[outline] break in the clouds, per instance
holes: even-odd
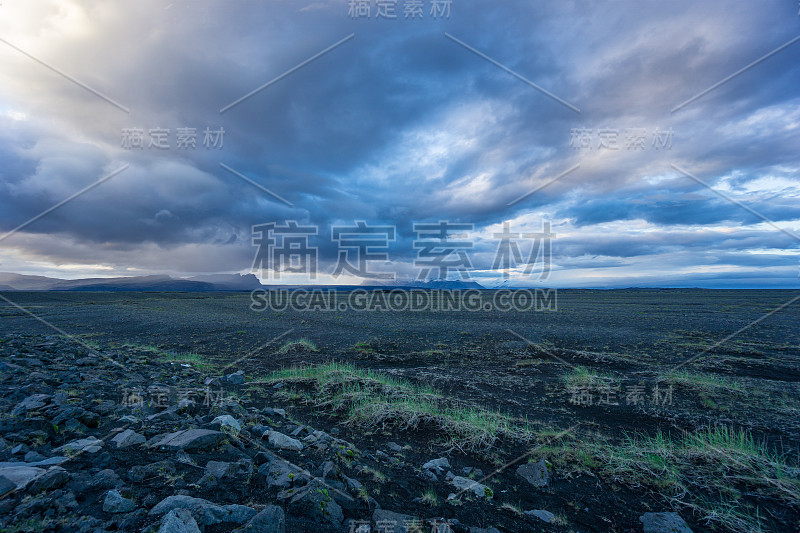
[[[601,286],[798,287],[799,241],[786,232],[800,233],[800,41],[794,42],[686,105],[682,104],[800,35],[796,4],[777,0],[757,2],[526,2],[451,1],[449,18],[432,16],[426,0],[422,18],[404,19],[404,0],[397,1],[397,19],[366,17],[352,18],[347,0],[145,1],[131,3],[7,0],[0,7],[0,233],[6,233],[120,168],[125,170],[0,241],[0,270],[66,276],[164,273],[182,276],[212,272],[248,272],[253,260],[252,225],[289,220],[318,225],[324,238],[332,225],[361,221],[398,227],[388,266],[402,277],[415,275],[412,223],[446,221],[472,223],[474,278],[490,286],[503,280],[492,266],[497,243],[492,237],[508,221],[515,232],[538,232],[548,220],[555,237],[549,286]],[[338,254],[330,239],[318,238],[321,270],[331,269]],[[180,128],[196,128],[196,147],[176,146]],[[169,130],[166,148],[148,147],[151,129]],[[127,145],[126,129],[145,129],[144,148]],[[216,146],[203,136],[206,129],[224,132]],[[273,79],[274,83],[235,105],[228,106]],[[340,44],[300,68],[294,68],[336,43]],[[521,285],[528,281],[516,268],[511,279]],[[539,188],[577,165],[563,178]]]

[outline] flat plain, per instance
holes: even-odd
[[[188,371],[196,374],[191,384],[217,385],[245,409],[284,408],[289,419],[278,430],[307,426],[332,433],[353,445],[338,466],[345,478],[358,480],[365,507],[345,508],[344,518],[357,519],[379,507],[423,518],[443,517],[476,527],[495,527],[502,531],[642,531],[639,517],[648,512],[676,512],[696,531],[796,531],[800,518],[800,304],[784,305],[798,295],[792,290],[559,290],[556,310],[520,312],[478,311],[252,311],[247,293],[2,293],[42,321],[9,304],[0,306],[0,343],[5,363],[15,363],[51,340],[122,363],[148,359],[179,368],[182,374],[167,384],[179,388]],[[454,473],[486,486],[485,497],[470,497],[452,487],[452,476],[420,465],[437,458],[447,458]],[[549,477],[547,485],[538,488],[521,477],[519,466],[544,460]],[[270,504],[280,497],[255,485],[228,503]],[[124,380],[105,385],[102,398],[122,404]],[[304,531],[309,522],[289,506],[287,530]],[[24,377],[7,373],[2,384],[19,388]],[[317,458],[300,455],[291,460],[317,469]],[[525,512],[544,509],[553,515],[549,522]],[[244,384],[225,379],[236,371],[244,372]],[[80,389],[81,384],[53,384],[54,390]],[[151,489],[164,497],[171,490],[162,483]],[[115,458],[123,469],[130,466],[128,458]],[[76,338],[76,343],[54,330],[51,325]],[[190,472],[187,491],[196,490]],[[206,531],[230,531],[216,524]]]

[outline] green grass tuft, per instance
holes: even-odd
[[[283,381],[308,384],[314,388],[313,400],[317,407],[329,409],[343,416],[348,424],[362,428],[391,427],[406,429],[428,428],[436,431],[443,436],[447,444],[463,450],[485,449],[490,447],[502,436],[527,439],[532,438],[532,433],[528,427],[513,422],[511,418],[498,412],[467,406],[460,406],[431,388],[417,385],[376,372],[359,369],[351,365],[333,362],[314,366],[294,367],[275,372],[265,379],[270,382]]]
[[[764,527],[757,506],[743,502],[744,496],[780,501],[793,506],[800,500],[800,467],[788,464],[783,456],[770,452],[766,444],[756,439],[748,431],[717,425],[677,436],[662,432],[651,435],[640,434],[628,435],[619,443],[608,442],[596,435],[586,438],[565,440],[555,445],[538,448],[531,458],[547,457],[552,461],[556,470],[565,475],[588,471],[606,479],[634,487],[652,490],[676,505],[689,508],[707,523],[715,523],[730,531],[743,532],[761,531]]]
[[[152,354],[161,361],[179,364],[187,364],[196,369],[204,372],[211,371],[215,368],[215,364],[206,357],[195,352],[178,352],[170,350],[165,350],[155,346],[150,345],[132,344],[125,344],[122,348],[131,348]]]
[[[439,499],[433,487],[426,489],[423,493],[421,500],[422,503],[431,507],[437,507],[439,504]]]
[[[743,392],[747,389],[742,382],[726,377],[708,373],[689,372],[682,370],[670,372],[664,375],[663,380],[670,384],[709,392],[724,390]]]
[[[319,350],[317,346],[309,339],[305,338],[287,342],[278,350],[277,354],[283,354],[301,352],[318,352]]]
[[[568,387],[573,388],[584,388],[593,387],[604,384],[611,384],[614,378],[612,375],[581,366],[576,366],[573,370],[565,375],[563,379]]]

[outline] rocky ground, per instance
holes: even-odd
[[[425,435],[397,431],[368,435],[304,409],[295,409],[281,382],[270,383],[267,392],[257,396],[239,393],[249,386],[250,377],[233,366],[212,374],[193,364],[160,360],[148,351],[134,348],[96,349],[59,336],[9,334],[0,343],[0,532],[41,531],[276,532],[365,532],[600,531],[691,532],[679,515],[647,507],[658,501],[642,496],[639,511],[618,506],[615,517],[593,503],[615,497],[600,494],[584,509],[571,509],[568,517],[549,491],[554,481],[546,461],[510,460],[501,465],[487,462],[486,457],[449,449],[435,455],[424,444]],[[598,480],[576,481],[576,490],[601,492]]]

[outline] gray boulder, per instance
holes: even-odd
[[[0,500],[8,494],[16,490],[17,490],[17,485],[13,482],[4,476],[0,476]]]
[[[258,512],[254,509],[245,505],[233,504],[225,505],[224,508],[228,514],[224,521],[237,524],[244,524],[253,518]]]
[[[270,445],[277,448],[295,451],[302,451],[303,445],[300,441],[292,438],[282,433],[270,430],[263,436],[267,437]]]
[[[152,444],[156,447],[164,447],[168,449],[189,451],[196,450],[205,450],[213,448],[220,444],[225,437],[225,434],[219,431],[200,429],[190,429],[167,434]]]
[[[245,383],[245,379],[244,372],[240,370],[231,374],[226,375],[224,379],[227,383],[235,385],[240,385]]]
[[[50,466],[57,466],[69,461],[69,458],[65,456],[54,456],[39,461],[33,462],[28,462],[29,466],[41,467]],[[0,463],[0,465],[6,464],[8,463]]]
[[[257,436],[262,437],[271,429],[266,426],[260,424],[256,424],[248,428],[250,433]]]
[[[205,467],[205,474],[220,479],[228,477],[235,477],[236,469],[233,463],[217,461],[208,461]]]
[[[123,485],[123,482],[119,475],[112,469],[105,469],[96,473],[91,479],[90,483],[93,488],[104,489],[110,489],[117,488]]]
[[[31,482],[45,473],[45,469],[28,465],[24,463],[5,463],[6,466],[0,466],[0,475],[15,485],[15,490],[24,490]]]
[[[11,455],[26,455],[29,453],[30,449],[28,445],[23,443],[21,443],[12,447],[10,451]]]
[[[555,517],[554,513],[544,510],[533,510],[529,511],[525,511],[524,514],[526,515],[535,517],[547,523],[551,523]]]
[[[394,442],[388,442],[387,444],[387,448],[391,451],[397,453],[402,453],[403,449],[404,448],[400,445]]]
[[[36,394],[29,396],[17,404],[14,408],[11,413],[12,416],[18,416],[24,414],[28,411],[36,410],[45,406],[50,402],[52,396],[47,394]]]
[[[376,531],[383,533],[405,533],[409,530],[405,527],[408,521],[413,520],[413,516],[380,509],[376,509],[373,513],[372,518],[373,525]]]
[[[28,488],[29,492],[34,494],[46,490],[55,490],[65,485],[70,479],[70,474],[63,468],[59,466],[52,466],[45,473],[33,480]]]
[[[363,488],[363,486],[358,480],[351,478],[347,477],[346,475],[342,474],[341,476],[349,490],[353,492],[357,492]]]
[[[490,488],[471,479],[458,476],[454,476],[450,481],[451,484],[462,491],[471,493],[476,497],[490,499],[493,497],[493,492]]]
[[[438,482],[438,477],[433,471],[429,470],[421,470],[418,476],[421,479],[428,482],[434,483]]]
[[[284,512],[280,507],[271,505],[267,507],[254,516],[245,526],[236,530],[236,533],[284,533],[286,522]]]
[[[309,473],[298,468],[284,460],[276,459],[260,466],[257,473],[264,478],[268,486],[284,489],[294,485],[302,485],[308,482],[310,477]]]
[[[516,472],[518,476],[519,476],[535,487],[540,488],[548,486],[550,481],[550,476],[544,458],[535,463],[528,463],[519,467]]]
[[[131,512],[137,507],[136,503],[131,500],[124,497],[114,488],[107,493],[102,506],[103,511],[114,514]]]
[[[302,441],[321,450],[326,450],[335,440],[333,436],[321,430],[315,430],[305,437],[304,437]]]
[[[200,529],[191,512],[186,509],[173,509],[163,517],[158,533],[200,533]]]
[[[30,451],[25,454],[24,458],[24,462],[28,463],[32,463],[44,460],[47,458],[36,451]]]
[[[452,468],[447,458],[440,458],[438,459],[431,460],[422,465],[422,469],[435,472],[437,474],[441,474],[443,471]]]
[[[672,512],[654,513],[651,512],[643,514],[639,519],[643,524],[644,533],[692,533],[692,531],[683,519],[676,513]]]
[[[177,406],[174,406],[163,411],[155,413],[146,417],[146,420],[152,422],[163,422],[176,421],[180,419],[180,417],[177,411]]]
[[[221,428],[229,428],[235,432],[241,431],[242,427],[241,423],[232,416],[230,415],[221,415],[212,420],[211,425],[215,426],[219,426]]]
[[[174,462],[169,460],[165,460],[145,465],[137,465],[131,468],[128,473],[127,476],[130,481],[134,483],[140,483],[146,479],[159,476],[166,476],[174,474],[176,470]]]
[[[216,485],[219,481],[227,479],[236,479],[249,478],[252,472],[252,461],[248,458],[244,458],[235,463],[216,461],[208,461],[205,467],[204,476],[196,483],[200,486],[206,488],[211,488]]]
[[[284,500],[288,499],[288,508],[292,513],[306,516],[314,520],[330,522],[337,526],[341,525],[344,520],[344,516],[341,506],[336,502],[331,493],[333,489],[318,479],[314,479],[307,485],[299,490],[289,489],[279,493],[278,498]]]
[[[162,516],[175,509],[188,509],[199,523],[204,526],[227,522],[242,524],[248,521],[257,514],[257,510],[241,505],[218,505],[203,499],[182,495],[175,495],[165,498],[149,511],[149,516]]]
[[[55,449],[54,451],[58,453],[76,452],[97,453],[103,446],[103,441],[92,436],[86,438],[73,441]]]
[[[118,448],[123,448],[142,444],[146,442],[146,438],[143,436],[130,429],[125,429],[110,440]]]

